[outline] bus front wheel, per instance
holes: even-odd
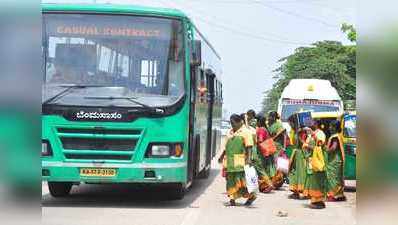
[[[50,194],[54,197],[64,197],[68,195],[69,195],[70,192],[73,184],[72,183],[64,182],[48,182],[48,186]]]

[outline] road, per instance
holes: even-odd
[[[253,206],[247,207],[240,205],[231,208],[225,206],[228,200],[225,194],[225,180],[221,177],[219,166],[214,159],[210,177],[205,180],[198,180],[187,194],[183,200],[177,201],[167,200],[167,194],[161,189],[149,189],[139,188],[129,185],[82,185],[73,187],[70,197],[56,199],[51,197],[48,192],[47,185],[43,182],[42,191],[42,224],[55,225],[197,225],[219,225],[223,224],[234,225],[258,225],[262,224],[271,225],[320,225],[337,224],[346,225],[356,224],[355,216],[356,206],[356,192],[346,192],[348,202],[327,203],[327,209],[315,210],[307,208],[307,200],[293,200],[287,199],[287,186],[282,190],[269,194],[260,194]],[[288,217],[277,217],[278,211],[286,212]]]

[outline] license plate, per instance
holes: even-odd
[[[116,176],[116,169],[105,169],[87,168],[82,168],[84,169],[80,169],[80,174],[81,176],[90,177],[112,177]]]

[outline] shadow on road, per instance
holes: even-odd
[[[180,200],[170,200],[169,189],[151,186],[139,186],[135,184],[117,184],[95,185],[89,185],[83,184],[79,186],[74,186],[71,192],[70,196],[62,198],[54,198],[49,194],[42,195],[42,207],[68,207],[113,208],[173,208],[177,209],[181,208],[192,207],[191,205],[213,182],[220,174],[220,169],[212,169],[209,178],[195,181],[190,189],[185,195],[184,199]]]

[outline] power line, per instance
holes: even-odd
[[[297,18],[319,23],[327,27],[331,27],[335,28],[336,26],[320,19],[319,18],[306,16],[301,14],[276,7],[270,4],[285,3],[292,3],[296,4],[300,3],[317,4],[322,3],[324,1],[314,0],[301,1],[295,0],[284,0],[286,1],[280,0],[281,1],[271,0],[266,1],[260,0],[252,0],[248,1],[236,0],[212,0],[211,3],[230,4],[234,4],[255,5],[260,5],[266,8],[268,8],[281,13],[296,17]]]
[[[195,18],[209,25],[220,28],[227,31],[231,32],[235,34],[241,35],[245,37],[249,37],[252,38],[269,42],[276,42],[285,44],[298,45],[310,45],[309,43],[305,43],[289,41],[274,39],[269,38],[264,36],[258,35],[251,33],[245,32],[219,24],[214,23],[207,21],[202,18]]]
[[[267,35],[272,36],[278,40],[288,41],[293,42],[286,38],[274,33],[266,32],[261,32]],[[196,7],[193,11],[190,7],[190,10],[194,12],[198,15],[201,17],[199,18],[205,18],[209,17],[207,13],[205,17],[205,13],[207,12],[199,11]],[[229,21],[224,21],[218,18],[213,15],[209,15],[216,21],[221,22],[224,24],[231,24],[231,22]],[[247,27],[245,27],[241,25],[236,25],[233,27],[239,27],[241,31],[242,29],[242,28],[246,28],[247,29],[243,29],[246,33],[254,33],[249,30],[253,30]],[[218,24],[220,24],[219,22]]]
[[[196,12],[189,7],[191,12],[190,14],[196,18],[193,18],[209,25],[222,29],[231,33],[236,34],[247,37],[253,38],[259,40],[270,42],[276,42],[285,44],[298,45],[311,45],[307,43],[305,43],[292,41],[282,37],[272,38],[266,36],[260,35],[255,34],[255,33],[250,31],[244,30],[218,23],[215,23],[209,20],[205,19],[203,19],[209,17],[208,13],[206,16],[201,13]],[[167,6],[170,7],[175,8],[175,6],[172,6],[169,1],[168,3],[167,1]],[[222,21],[217,18],[213,16],[211,16],[215,19],[213,20]],[[277,36],[277,35],[270,33],[268,34],[271,36]],[[166,4],[163,0],[160,1],[164,2],[166,6]],[[197,16],[193,15],[196,14]],[[198,11],[197,8],[196,11]]]
[[[219,4],[224,4],[226,5],[231,4],[252,5],[258,5],[259,3],[274,4],[272,5],[279,4],[306,4],[318,7],[335,11],[341,13],[341,11],[349,10],[353,8],[347,8],[347,5],[343,8],[339,8],[333,7],[329,5],[325,1],[321,0],[203,0],[199,1],[189,0],[185,0],[185,1],[197,4],[202,4],[203,2],[207,2]]]
[[[317,22],[324,25],[328,27],[331,27],[336,28],[336,26],[332,24],[330,24],[324,21],[314,17],[310,17],[299,14],[295,12],[290,11],[279,8],[265,3],[261,1],[258,1],[257,4],[262,5],[262,6],[267,8],[272,9],[281,13],[283,13],[292,16],[302,19],[304,19],[310,21]]]

